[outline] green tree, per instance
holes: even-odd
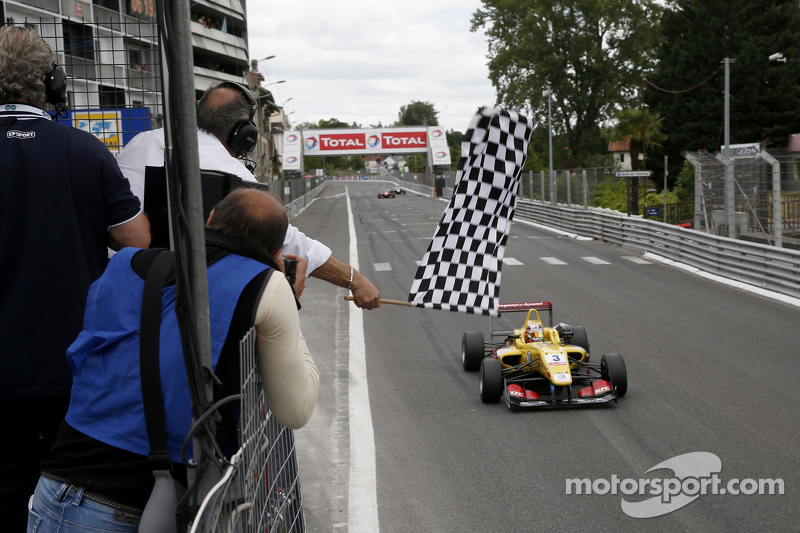
[[[464,135],[462,132],[454,131],[446,132],[447,143],[450,150],[451,162],[450,171],[456,171],[461,157],[461,145]]]
[[[639,171],[639,157],[647,147],[660,146],[665,139],[662,129],[663,118],[659,114],[648,109],[644,110],[631,108],[627,108],[614,113],[616,123],[611,129],[609,135],[611,141],[623,142],[628,143],[631,166],[631,170]],[[635,178],[630,178],[630,212],[635,215],[639,215],[639,180]]]
[[[740,0],[676,0],[673,9],[664,14],[660,27],[660,45],[657,51],[658,61],[655,72],[648,79],[644,96],[649,107],[657,111],[665,118],[663,129],[668,138],[662,150],[654,153],[667,155],[670,162],[682,161],[682,152],[703,150],[718,151],[724,142],[724,71],[722,62],[726,56],[735,60],[730,66],[730,140],[732,144],[769,141],[776,146],[784,146],[789,134],[798,131],[797,118],[800,114],[800,64],[791,60],[784,63],[772,62],[767,57],[780,51],[788,58],[800,60],[800,5],[796,0],[775,0],[768,2],[755,2]]]
[[[434,105],[428,102],[413,101],[410,104],[401,106],[398,116],[397,126],[434,126],[438,125],[438,112],[435,110]]]
[[[563,132],[572,159],[579,160],[601,149],[600,125],[611,116],[614,110],[626,106],[640,86],[643,69],[650,63],[654,47],[655,29],[662,7],[654,0],[519,0],[515,2],[504,0],[482,0],[483,7],[477,10],[472,16],[472,32],[483,28],[488,39],[489,75],[502,104],[531,114],[536,123],[547,124],[548,98],[545,94],[549,87],[552,91],[553,132]]]

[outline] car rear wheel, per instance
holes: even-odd
[[[462,339],[462,364],[465,371],[472,372],[479,370],[481,362],[484,358],[485,352],[484,338],[481,332],[468,331],[463,334]]]
[[[627,376],[626,367],[622,355],[618,353],[609,353],[603,355],[601,359],[601,374],[605,380],[610,381],[615,390],[617,397],[623,397],[627,391]]]
[[[501,397],[503,385],[502,368],[501,362],[497,359],[491,358],[486,358],[482,360],[480,368],[480,395],[483,403],[498,403]]]
[[[570,344],[581,347],[588,353],[589,349],[588,336],[584,327],[582,326],[573,326],[573,334],[570,340]]]

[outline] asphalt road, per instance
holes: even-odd
[[[489,331],[489,317],[387,305],[361,314],[371,423],[374,448],[353,445],[351,343],[363,342],[350,334],[352,304],[343,300],[346,291],[312,278],[308,280],[301,313],[303,330],[322,374],[320,400],[310,423],[296,433],[306,520],[309,532],[372,530],[359,517],[372,512],[381,532],[634,531],[798,531],[800,473],[799,340],[800,309],[707,280],[645,259],[630,250],[600,242],[574,239],[519,222],[514,223],[506,251],[500,301],[548,300],[554,304],[555,321],[585,326],[596,362],[604,352],[622,352],[627,366],[629,393],[617,403],[593,408],[511,412],[503,404],[483,405],[478,394],[478,375],[465,373],[460,364],[461,334],[467,330]],[[323,193],[292,224],[330,246],[337,257],[349,261],[348,202],[352,213],[360,269],[381,291],[383,298],[404,300],[446,202],[409,193],[393,199],[378,199],[376,194],[388,184],[329,182]],[[623,501],[643,502],[655,497],[644,480],[701,481],[703,465],[678,456],[719,458],[721,486],[751,492],[759,480],[781,480],[784,494],[721,494],[710,486],[689,503],[673,510],[664,500],[651,500],[650,516],[660,509],[664,515],[636,519],[622,510]],[[569,479],[587,479],[595,494],[567,494]],[[353,464],[373,465],[375,477],[367,484]],[[686,467],[679,475],[679,468],[648,470],[674,458]],[[690,497],[698,484],[683,485]]]

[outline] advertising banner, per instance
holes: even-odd
[[[302,137],[299,131],[285,131],[283,137],[282,166],[283,170],[302,170]]]
[[[65,117],[59,116],[54,119],[58,122],[83,130],[95,136],[105,144],[112,153],[118,153],[124,145],[132,139],[136,134],[158,126],[157,124],[151,124],[149,109],[136,107],[138,108],[120,108],[120,109],[68,111]]]
[[[427,132],[429,149],[428,153],[432,166],[444,165],[451,166],[451,159],[450,150],[447,141],[445,132],[442,128],[438,127],[429,127]]]
[[[427,149],[427,132],[425,127],[401,127],[399,128],[379,128],[362,130],[358,129],[347,130],[343,129],[333,130],[307,130],[302,132],[304,153],[307,156],[325,156],[383,154],[425,153]]]

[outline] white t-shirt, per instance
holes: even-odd
[[[144,187],[145,167],[150,166],[159,167],[164,166],[165,141],[163,128],[138,133],[123,149],[117,156],[117,162],[124,176],[128,179],[132,191],[144,205]],[[231,156],[222,143],[213,134],[198,129],[199,169],[220,171],[236,175],[244,180],[253,182],[257,181],[251,172],[237,159]],[[326,262],[331,255],[331,250],[326,245],[308,237],[290,224],[284,241],[283,252],[304,257],[308,262],[306,277],[314,270]]]

